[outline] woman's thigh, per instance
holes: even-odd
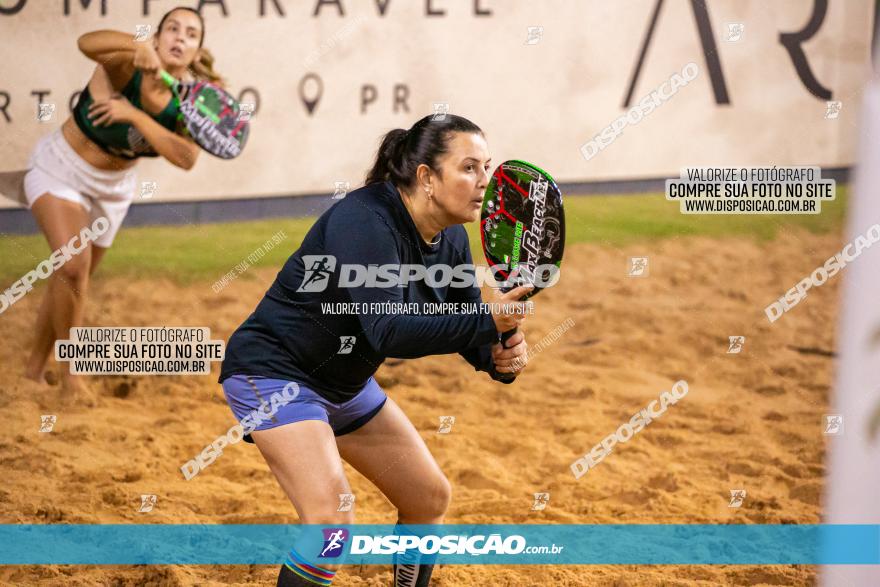
[[[340,494],[351,493],[331,427],[325,422],[318,420],[304,420],[260,431],[253,431],[251,435],[278,481],[296,509],[303,524],[353,523],[353,514],[338,511]]]
[[[89,224],[89,214],[83,206],[76,202],[58,197],[50,193],[46,193],[37,199],[31,206],[31,211],[53,251],[68,243],[73,236],[79,235],[80,231]]]
[[[448,504],[451,491],[448,481],[416,429],[402,410],[392,399],[388,398],[383,407],[368,423],[352,432],[336,438],[338,449],[342,458],[378,487],[382,492],[397,508],[404,517],[410,518],[421,515],[436,517],[442,515]]]
[[[31,206],[31,211],[48,242],[51,250],[55,251],[70,243],[72,238],[79,235],[82,229],[89,225],[89,213],[78,203],[46,193],[38,198]],[[80,252],[71,256],[53,275],[53,281],[66,283],[75,290],[79,290],[88,277],[92,263],[93,245],[88,245]],[[78,248],[82,245],[78,239],[74,244]]]

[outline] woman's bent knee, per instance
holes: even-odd
[[[76,287],[78,289],[83,287],[87,284],[90,271],[90,259],[88,255],[80,255],[72,257],[52,274],[62,281]]]
[[[451,484],[445,476],[439,476],[419,494],[418,500],[404,508],[398,507],[400,517],[412,523],[433,521],[443,517],[446,513],[451,502],[452,491]]]
[[[451,502],[452,492],[451,484],[445,476],[440,476],[434,485],[431,495],[431,513],[438,517],[444,515],[447,511]]]

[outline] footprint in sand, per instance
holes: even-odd
[[[677,491],[679,487],[676,476],[670,472],[665,474],[658,474],[649,479],[647,485],[651,488],[671,492]]]
[[[818,506],[820,502],[822,490],[821,484],[817,482],[812,482],[799,485],[797,485],[789,490],[789,497],[811,505]]]
[[[472,489],[486,489],[499,490],[503,489],[502,484],[488,477],[478,470],[472,469],[465,469],[458,474],[457,484]]]
[[[119,383],[113,386],[112,395],[117,398],[126,398],[136,389],[137,385],[137,381],[126,381],[119,382]]]
[[[782,395],[786,393],[785,389],[780,386],[770,385],[760,387],[755,390],[757,393],[766,397],[773,397]]]

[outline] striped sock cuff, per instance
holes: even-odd
[[[335,571],[325,569],[308,564],[295,550],[291,550],[285,562],[285,564],[288,568],[299,576],[318,585],[330,586],[336,573]]]

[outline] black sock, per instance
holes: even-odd
[[[403,554],[394,556],[393,573],[394,587],[428,587],[434,567],[434,561],[437,555],[422,555],[416,551],[408,551]],[[396,534],[405,534],[405,526],[398,521],[394,530]]]
[[[282,565],[279,574],[276,587],[316,587],[318,584],[302,577],[294,572],[287,565]]]
[[[433,570],[434,564],[407,564],[403,562],[393,564],[394,580],[394,587],[428,587]]]

